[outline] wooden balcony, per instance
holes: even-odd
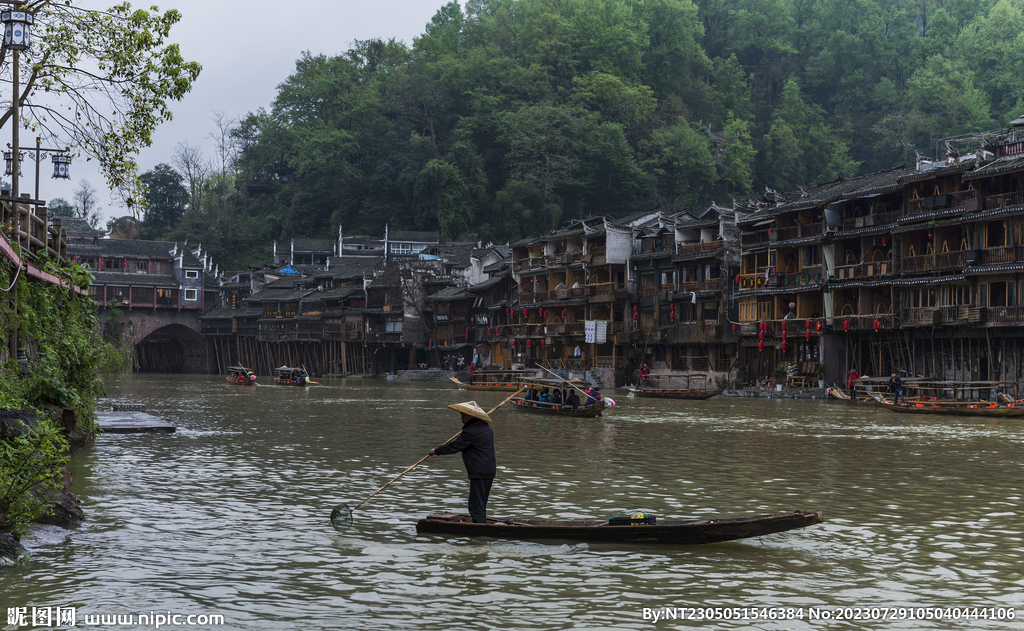
[[[787,241],[794,239],[820,236],[824,234],[824,227],[822,223],[810,223],[776,229],[772,231],[771,240],[775,242]]]
[[[769,230],[765,229],[754,232],[749,232],[741,233],[740,238],[741,246],[754,246],[768,243],[770,239],[769,234]]]
[[[997,306],[995,307],[988,307],[986,311],[986,322],[994,324],[1015,324],[1024,323],[1024,307],[1020,306]]]
[[[970,210],[981,210],[981,205],[976,190],[968,190],[910,200],[908,207],[907,215],[911,216],[931,212],[938,210],[964,207]]]
[[[1018,192],[1000,194],[996,195],[988,196],[983,199],[983,206],[984,210],[992,210],[1002,208],[1024,205],[1024,191],[1016,191]]]
[[[724,241],[720,239],[715,241],[681,244],[677,246],[676,258],[696,258],[702,255],[712,254],[723,249],[724,245]]]
[[[932,271],[941,271],[963,269],[966,265],[967,251],[947,252],[906,257],[901,259],[901,268],[904,273],[916,273]]]
[[[843,230],[850,230],[868,227],[894,224],[899,215],[897,211],[896,212],[881,213],[860,217],[847,217],[843,219]]]

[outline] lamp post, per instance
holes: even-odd
[[[63,153],[69,149],[41,148],[41,139],[37,135],[35,147],[15,147],[18,151],[18,175],[21,175],[21,164],[23,160],[24,150],[35,151],[35,194],[34,199],[38,201],[40,193],[39,189],[40,165],[42,158],[52,154],[53,173],[51,178],[58,179],[70,179],[70,166],[72,158]],[[5,175],[13,175],[14,151],[4,152],[6,166]]]
[[[11,110],[12,132],[12,146],[16,149],[19,145],[20,111],[19,113],[20,97],[19,56],[21,51],[28,49],[31,42],[31,27],[34,22],[34,15],[24,9],[25,3],[20,0],[2,0],[11,7],[0,12],[0,22],[3,26],[4,48],[12,51],[12,78],[13,94]],[[19,218],[18,202],[19,192],[19,174],[12,169],[12,229],[16,228]],[[12,330],[9,341],[9,359],[18,358],[19,336],[16,330]],[[17,285],[12,288],[12,308],[17,314]]]

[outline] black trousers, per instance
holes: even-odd
[[[486,523],[486,506],[494,478],[480,479],[470,478],[470,491],[468,503],[468,509],[474,523]]]

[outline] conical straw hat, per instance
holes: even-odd
[[[448,407],[457,411],[468,414],[476,418],[481,419],[487,422],[491,422],[491,420],[486,411],[485,411],[474,401],[470,401],[468,402],[458,403],[450,405]]]

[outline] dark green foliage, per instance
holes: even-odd
[[[0,440],[0,531],[23,529],[43,508],[43,499],[29,490],[59,488],[61,468],[67,460],[67,442],[46,411],[47,406],[69,407],[77,409],[79,426],[95,429],[94,402],[104,391],[103,375],[125,374],[130,367],[128,355],[116,349],[131,347],[108,343],[99,336],[95,303],[83,296],[51,284],[28,279],[22,273],[16,281],[16,294],[5,294],[8,299],[0,302],[0,327],[5,341],[10,339],[12,331],[17,331],[29,358],[27,366],[11,360],[0,368],[0,409],[30,411],[42,419],[31,431],[15,438]],[[33,263],[46,271],[87,289],[90,281],[89,272],[85,267],[52,264],[44,254]],[[14,279],[11,265],[0,264],[0,286],[7,288]],[[16,309],[9,298],[16,296]]]
[[[1024,58],[1024,6],[1023,0],[696,0],[474,0],[444,4],[409,48],[393,40],[362,40],[333,56],[304,54],[281,86],[271,111],[250,113],[231,130],[238,151],[230,173],[237,190],[227,201],[230,217],[203,215],[171,234],[201,241],[225,267],[241,267],[276,239],[334,236],[340,223],[348,234],[381,234],[383,229],[436,230],[451,238],[463,233],[504,241],[558,227],[565,220],[591,214],[619,215],[647,207],[700,212],[713,200],[725,205],[770,187],[781,191],[889,168],[913,158],[915,149],[933,155],[937,138],[992,128],[1024,112],[1024,83],[1018,70]]]

